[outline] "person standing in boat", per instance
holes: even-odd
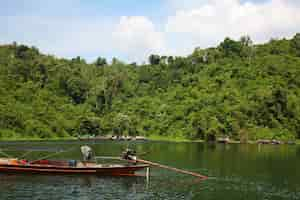
[[[86,145],[82,146],[81,147],[81,152],[83,156],[83,161],[90,161],[92,158],[92,148]]]

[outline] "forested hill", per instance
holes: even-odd
[[[46,138],[88,135],[122,134],[137,135],[160,135],[196,139],[204,139],[212,135],[220,136],[227,135],[236,139],[247,136],[251,139],[267,138],[290,139],[300,137],[300,34],[296,34],[292,39],[271,40],[267,43],[262,45],[253,45],[249,37],[243,37],[238,41],[227,38],[215,48],[204,49],[196,48],[190,56],[184,57],[177,57],[153,55],[149,56],[149,64],[139,65],[135,63],[127,64],[115,59],[109,65],[104,58],[99,57],[93,64],[88,64],[79,57],[69,60],[41,54],[37,48],[14,44],[0,46],[0,138]]]

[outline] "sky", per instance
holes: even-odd
[[[291,38],[295,33],[300,32],[300,0],[163,0],[1,0],[0,15],[0,44],[11,43],[15,41],[19,44],[24,44],[37,47],[41,52],[59,57],[71,58],[79,56],[91,62],[100,56],[109,60],[115,57],[126,62],[145,62],[150,54],[171,55],[177,55],[182,56],[190,54],[197,47],[205,48],[218,45],[226,37],[237,39],[248,34],[255,43],[267,42],[272,38]]]

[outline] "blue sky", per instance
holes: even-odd
[[[153,0],[149,1],[135,0],[52,0],[8,0],[1,2],[0,13],[0,44],[9,43],[14,41],[37,47],[44,53],[70,58],[80,56],[92,62],[98,55],[109,59],[116,57],[127,62],[144,62],[149,54],[156,53],[167,55],[186,55],[192,52],[194,48],[199,46],[204,48],[216,45],[226,36],[237,39],[243,35],[249,35],[256,43],[267,42],[270,38],[287,37],[292,37],[296,32],[300,32],[300,4],[298,0],[213,0]]]

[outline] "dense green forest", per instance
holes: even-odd
[[[254,45],[249,37],[243,37],[238,41],[227,38],[216,47],[206,49],[196,48],[192,54],[186,57],[180,57],[153,55],[149,55],[149,64],[139,65],[135,63],[127,64],[115,58],[109,64],[105,58],[100,57],[93,63],[89,64],[83,59],[79,57],[72,59],[61,59],[54,56],[41,54],[37,48],[14,44],[0,45],[0,138],[52,138],[88,135],[120,134],[125,135],[143,135],[148,136],[155,135],[193,139],[205,139],[215,136],[222,136],[227,135],[234,139],[245,138],[254,139],[263,138],[294,139],[300,137],[300,34],[296,34],[292,39],[272,39],[266,44]]]

